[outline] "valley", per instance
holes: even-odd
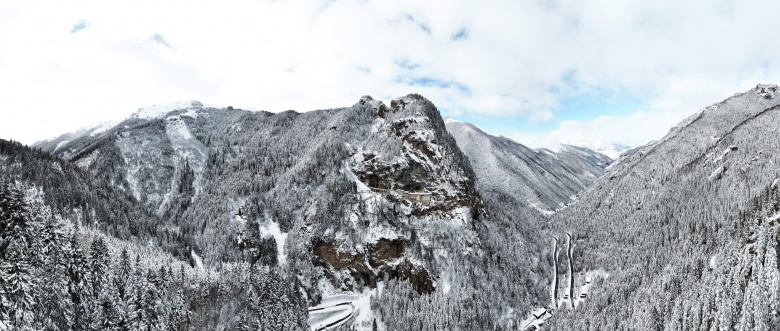
[[[777,142],[766,128],[777,122],[779,89],[771,84],[760,86],[713,105],[680,124],[661,140],[622,154],[618,161],[583,147],[563,146],[559,152],[528,148],[507,138],[491,136],[470,124],[443,119],[434,104],[417,93],[394,99],[387,105],[366,95],[350,107],[312,111],[272,113],[208,106],[196,101],[144,108],[123,121],[58,137],[32,148],[4,140],[0,146],[0,164],[6,197],[23,195],[25,210],[49,210],[22,216],[38,229],[55,219],[64,238],[51,240],[69,256],[81,256],[105,271],[82,271],[89,287],[72,287],[50,302],[63,302],[62,318],[45,323],[62,328],[84,322],[96,327],[107,314],[125,324],[165,330],[161,316],[176,316],[176,329],[371,330],[411,330],[620,329],[619,325],[654,325],[658,329],[696,328],[773,329],[780,296],[771,283],[777,278]],[[44,273],[43,253],[17,256]],[[169,311],[156,304],[140,302],[156,298],[181,308]],[[127,314],[138,307],[159,307],[153,312]],[[3,210],[22,208],[8,203]]]

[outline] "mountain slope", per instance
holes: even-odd
[[[626,145],[613,143],[609,143],[604,141],[592,140],[584,140],[570,143],[570,145],[576,146],[588,149],[607,156],[614,160],[620,159],[621,154],[632,149],[631,147]]]
[[[276,114],[225,108],[220,109],[191,104],[184,108],[167,109],[152,116],[134,116],[101,133],[76,138],[53,151],[134,198],[182,234],[202,257],[205,267],[234,263],[264,264],[300,278],[312,305],[323,297],[343,291],[371,296],[372,306],[357,311],[357,322],[378,318],[387,330],[417,329],[422,322],[416,318],[394,316],[392,305],[427,305],[422,314],[463,309],[480,313],[473,315],[454,315],[425,320],[427,327],[451,327],[470,330],[512,325],[517,317],[512,311],[526,311],[530,304],[544,300],[545,271],[550,262],[531,258],[539,255],[535,231],[516,220],[520,216],[502,208],[499,197],[483,201],[475,185],[477,177],[445,125],[433,103],[415,94],[391,100],[390,106],[366,96],[350,107],[298,113],[291,111]],[[379,285],[386,286],[382,296],[375,295]],[[370,327],[356,322],[363,329]]]
[[[447,121],[447,128],[468,158],[477,175],[480,191],[498,191],[515,196],[518,203],[547,214],[559,209],[571,202],[573,197],[605,173],[605,169],[612,161],[608,156],[583,148],[563,144],[561,152],[557,153],[544,149],[540,150],[533,150],[504,137],[497,137],[489,135],[470,124],[453,121]]]
[[[72,220],[84,226],[93,227],[118,238],[148,242],[152,241],[179,257],[189,256],[189,249],[180,235],[170,229],[171,224],[162,221],[155,215],[146,211],[133,197],[115,188],[111,183],[89,175],[73,164],[36,149],[30,148],[16,142],[0,140],[0,173],[10,181],[17,182],[40,195],[43,202],[51,208],[55,214]]]
[[[760,85],[755,88],[708,107],[672,129],[665,138],[630,155],[550,223],[552,234],[570,230],[576,237],[574,272],[585,272],[600,269],[610,275],[606,280],[599,280],[591,293],[592,300],[573,313],[552,319],[551,329],[625,329],[644,324],[655,330],[699,329],[770,330],[780,327],[777,313],[780,308],[777,281],[780,277],[777,266],[778,237],[776,215],[780,201],[777,185],[780,172],[778,168],[780,144],[773,129],[780,120],[780,93],[775,85]]]
[[[249,318],[253,326],[262,329],[306,330],[307,302],[298,279],[281,273],[275,268],[256,268],[247,264],[226,264],[217,269],[188,264],[189,256],[196,256],[173,225],[148,212],[132,196],[116,190],[114,186],[59,158],[15,142],[0,140],[0,277],[0,328],[11,330],[107,330],[132,328],[158,330],[216,330],[243,323]],[[261,316],[276,316],[272,320]]]

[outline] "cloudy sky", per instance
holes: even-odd
[[[192,99],[212,104],[275,111],[293,109],[300,111],[353,105],[364,94],[384,101],[413,92],[430,98],[445,116],[475,124],[492,134],[507,136],[532,147],[555,147],[560,143],[586,139],[636,145],[661,137],[677,122],[705,106],[763,82],[780,83],[780,18],[780,2],[747,0],[675,1],[562,1],[548,0],[526,1],[381,1],[377,0],[277,1],[231,1],[229,5],[214,1],[0,1],[0,137],[30,143],[102,121],[125,117],[143,106]]]

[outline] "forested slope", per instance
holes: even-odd
[[[553,218],[548,229],[553,234],[571,231],[576,237],[574,272],[602,269],[610,276],[595,286],[588,302],[572,312],[563,310],[553,318],[547,328],[579,330],[772,330],[780,328],[778,284],[778,179],[780,175],[780,144],[775,131],[780,120],[780,93],[775,85],[760,85],[755,88],[708,107],[672,129],[665,138],[631,155],[580,197],[577,202]]]
[[[310,305],[318,303],[321,297],[343,292],[370,296],[372,305],[360,311],[355,327],[370,330],[375,319],[380,329],[391,330],[429,329],[478,330],[513,326],[531,306],[544,300],[550,260],[537,258],[543,254],[537,231],[541,215],[535,211],[517,213],[515,208],[505,208],[504,202],[510,195],[495,194],[483,199],[477,188],[477,176],[449,133],[435,105],[421,96],[414,94],[392,100],[389,106],[366,96],[350,107],[298,113],[291,111],[276,114],[225,108],[210,108],[194,101],[155,113],[143,109],[114,127],[84,135],[71,135],[40,144],[137,201],[171,231],[181,235],[186,246],[201,256],[207,269],[246,264],[262,265],[299,280]],[[398,317],[411,306],[421,309],[417,313],[437,318]],[[529,228],[521,218],[535,225]]]
[[[153,214],[149,214],[130,196],[125,195],[66,161],[14,142],[0,141],[0,330],[211,330],[243,325],[247,328],[275,330],[302,330],[306,329],[307,303],[298,280],[280,273],[278,269],[243,263],[221,265],[219,270],[192,266],[182,257],[186,244]]]
[[[575,196],[604,174],[606,168],[613,162],[609,157],[584,148],[566,145],[561,146],[561,151],[557,153],[546,149],[534,150],[507,138],[492,136],[469,124],[450,120],[446,123],[448,131],[452,134],[461,150],[468,156],[478,178],[478,184],[483,195],[489,192],[509,194],[515,196],[518,204],[548,214],[562,208],[573,200]]]

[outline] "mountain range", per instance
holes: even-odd
[[[118,329],[136,327],[149,329],[396,330],[623,329],[718,329],[769,330],[780,327],[776,217],[780,204],[773,124],[778,122],[778,87],[762,85],[704,109],[671,130],[665,138],[637,148],[589,144],[564,145],[559,152],[530,148],[506,138],[493,136],[470,124],[443,119],[432,102],[414,93],[385,103],[366,96],[347,108],[275,113],[209,106],[196,101],[143,108],[126,119],[37,143],[33,148],[6,141],[0,142],[0,172],[3,184],[3,220],[29,220],[31,234],[63,233],[62,239],[28,239],[38,247],[54,247],[64,258],[62,278],[45,278],[51,249],[3,257],[2,275],[28,275],[28,292],[9,287],[0,306],[0,325],[13,327]],[[0,228],[0,243],[18,243],[19,228]],[[9,267],[29,264],[29,272]]]

